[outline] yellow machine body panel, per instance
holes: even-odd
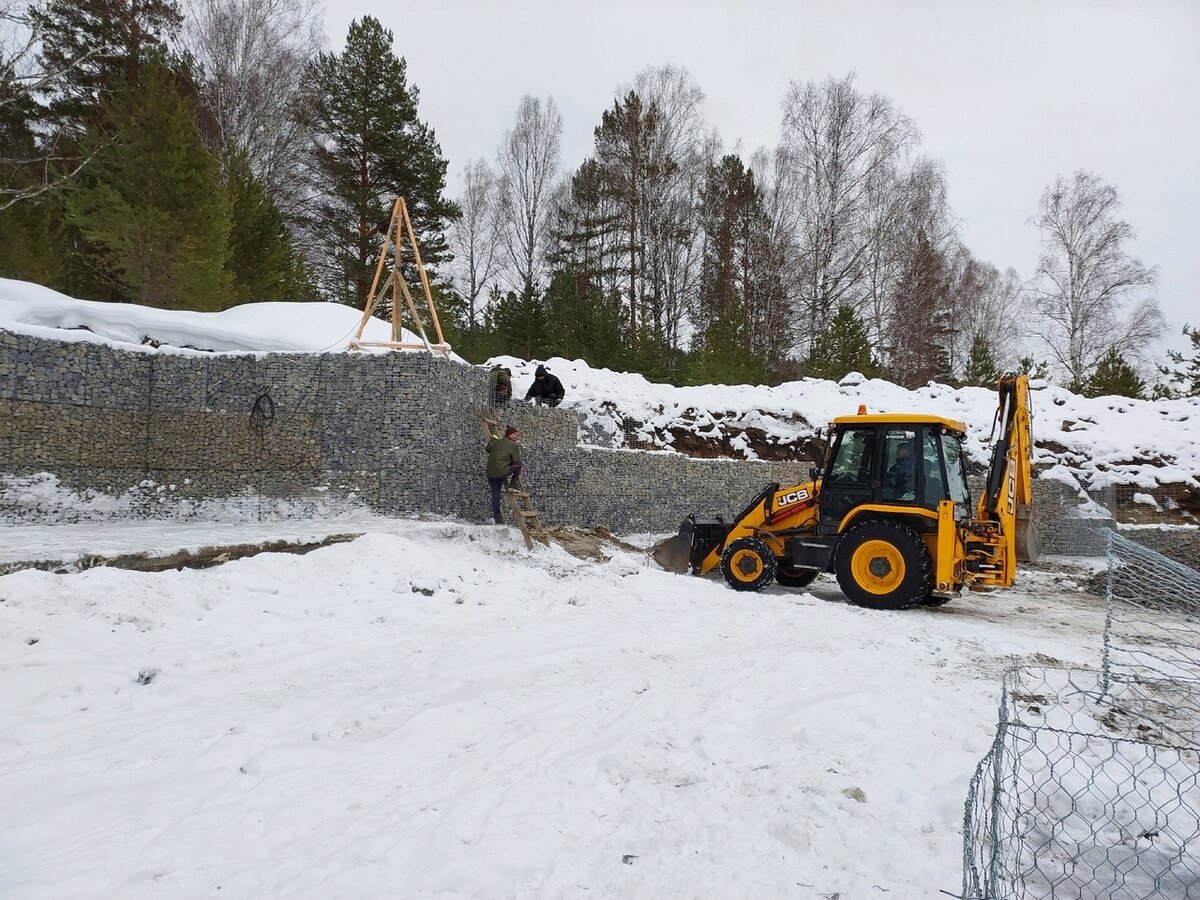
[[[858,414],[838,417],[833,420],[833,426],[876,425],[881,424],[916,425],[927,424],[938,425],[962,435],[966,434],[967,430],[966,425],[959,421],[933,415],[899,414]]]

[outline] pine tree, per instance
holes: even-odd
[[[1082,392],[1087,397],[1110,396],[1122,396],[1137,399],[1144,397],[1145,383],[1124,359],[1114,346],[1101,360],[1096,369],[1084,384]]]
[[[83,137],[84,150],[97,153],[80,188],[67,197],[71,222],[95,246],[116,287],[116,299],[165,308],[205,310],[225,309],[234,300],[227,263],[231,214],[227,197],[220,183],[217,164],[201,143],[189,106],[180,93],[175,76],[160,57],[143,65],[138,83],[123,85],[102,109],[105,131],[93,130]]]
[[[914,250],[897,284],[894,320],[891,324],[888,368],[890,376],[898,383],[907,387],[915,387],[931,381],[949,382],[950,378],[949,268],[944,255],[921,230],[917,235]]]
[[[1159,366],[1160,373],[1168,378],[1170,383],[1167,387],[1168,393],[1186,396],[1200,396],[1200,328],[1193,328],[1189,325],[1185,325],[1182,332],[1191,341],[1191,357],[1187,359],[1182,351],[1168,351],[1168,357],[1177,368]]]
[[[1047,380],[1050,378],[1049,364],[1045,361],[1035,361],[1033,357],[1028,355],[1023,357],[1018,361],[1017,372],[1027,375],[1030,379]]]
[[[970,353],[963,374],[962,381],[964,385],[986,387],[994,387],[1000,376],[1000,372],[986,338],[982,332],[976,332],[973,337]]]
[[[229,239],[229,267],[233,282],[234,295],[239,303],[269,300],[300,300],[312,298],[313,290],[304,268],[303,260],[293,245],[290,231],[277,207],[267,194],[265,187],[252,173],[245,157],[239,154],[230,159],[226,187],[231,202],[232,222]]]
[[[511,291],[500,297],[497,289],[484,317],[484,329],[492,333],[494,354],[512,355],[526,359],[545,358],[548,328],[548,316],[543,298],[531,291],[519,295]]]
[[[656,160],[650,143],[660,124],[661,115],[655,103],[646,104],[636,92],[632,90],[602,114],[601,124],[594,129],[595,152],[601,191],[621,208],[626,258],[625,269],[628,310],[627,339],[635,350],[642,330],[641,310],[645,300],[644,289],[647,280],[644,231],[645,225],[641,218],[647,183],[666,174],[662,168],[672,166],[671,161]]]
[[[49,192],[44,191],[43,172],[38,164],[41,153],[31,124],[36,114],[36,102],[21,86],[11,70],[5,71],[0,61],[0,233],[5,237],[0,242],[0,276],[51,284],[58,282],[62,272],[60,206]]]
[[[555,272],[543,297],[547,319],[547,346],[542,352],[545,356],[561,356],[568,359],[583,358],[596,368],[617,365],[622,355],[621,332],[621,312],[619,298],[605,295],[598,285],[589,282],[581,272],[568,267]]]
[[[316,169],[319,191],[309,226],[318,245],[317,275],[320,286],[335,300],[362,307],[369,291],[382,238],[396,197],[404,195],[423,262],[436,274],[436,265],[448,255],[445,228],[458,213],[456,206],[444,196],[447,165],[432,129],[418,118],[418,89],[407,84],[406,61],[392,52],[393,34],[370,16],[352,22],[342,54],[323,54],[310,66],[304,86],[307,121],[317,134]],[[419,283],[411,266],[404,273],[410,285]]]
[[[746,317],[742,302],[735,297],[726,309],[709,321],[688,358],[685,379],[692,384],[758,384],[764,381],[765,369],[761,356],[747,349],[749,341]]]
[[[177,32],[183,19],[176,0],[52,0],[42,9],[32,9],[32,16],[40,35],[42,47],[41,60],[46,71],[67,73],[60,91],[49,99],[50,119],[69,135],[78,136],[88,126],[94,125],[104,97],[127,85],[136,83],[142,65],[148,60],[165,52],[167,40]]]
[[[815,341],[805,368],[805,373],[811,377],[839,380],[850,372],[856,371],[868,377],[877,377],[880,373],[880,368],[873,355],[865,324],[849,306],[841,305],[837,309],[825,333]]]

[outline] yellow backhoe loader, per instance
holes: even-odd
[[[982,496],[973,508],[968,487],[963,445],[967,427],[961,422],[933,415],[867,414],[865,410],[833,420],[824,468],[810,470],[811,481],[784,488],[770,483],[734,520],[685,518],[678,535],[659,545],[654,558],[671,571],[705,575],[717,568],[734,589],[758,591],[775,581],[786,587],[806,587],[822,570],[834,573],[843,592],[855,605],[890,610],[948,602],[965,587],[977,591],[1013,585],[1018,561],[1036,561],[1039,546],[1032,516],[1031,414],[1027,376],[1004,376],[998,383],[999,401],[992,433],[995,443]]]

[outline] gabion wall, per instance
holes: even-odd
[[[155,518],[187,518],[220,497],[245,504],[250,514],[311,516],[356,503],[388,514],[426,512],[483,521],[490,515],[480,414],[491,381],[489,372],[421,354],[305,354],[215,355],[196,353],[124,352],[98,343],[54,341],[0,331],[0,475],[31,476],[49,472],[71,491],[123,498],[122,514]],[[686,513],[733,515],[768,482],[793,483],[805,479],[810,463],[690,459],[679,455],[579,447],[577,415],[570,411],[532,407],[517,401],[499,411],[500,422],[521,428],[528,480],[546,524],[601,525],[624,532],[673,530]],[[11,491],[0,491],[0,523],[46,521],[48,511]]]

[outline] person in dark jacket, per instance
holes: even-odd
[[[526,400],[534,400],[540,405],[555,407],[561,402],[565,395],[565,391],[561,382],[557,377],[547,371],[543,365],[538,365],[535,372],[535,378],[526,395]]]
[[[520,448],[517,443],[519,436],[518,429],[511,425],[506,428],[504,438],[494,433],[485,446],[487,454],[487,465],[486,472],[491,490],[492,511],[495,524],[503,524],[500,499],[505,478],[511,477],[510,488],[514,489],[518,487],[522,466]]]

